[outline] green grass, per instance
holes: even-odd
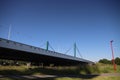
[[[113,66],[114,65],[108,64],[97,63],[96,65],[98,66],[100,74],[101,73],[112,73],[117,72],[115,73],[120,73],[120,65],[117,65],[117,67],[116,71],[114,71]]]

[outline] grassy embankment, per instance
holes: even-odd
[[[97,63],[96,65],[91,66],[87,66],[71,67],[53,67],[55,68],[48,67],[44,68],[40,68],[33,66],[32,66],[29,70],[27,66],[0,66],[0,74],[5,75],[78,75],[75,77],[67,77],[69,76],[64,77],[48,78],[41,79],[44,80],[84,80],[82,79],[89,80],[101,80],[99,79],[104,80],[119,80],[120,78],[119,76],[116,77],[112,76],[114,77],[110,76],[102,76],[102,77],[98,75],[94,76],[88,76],[85,74],[93,74],[108,73],[114,73],[113,67],[112,65],[104,64]],[[16,79],[9,77],[5,77],[7,78],[0,78],[0,80],[21,80],[21,79]],[[120,73],[120,65],[118,66],[117,67],[116,73]],[[33,79],[36,80],[38,79]],[[26,80],[28,79],[24,79]],[[80,75],[82,76],[79,76]],[[25,80],[23,79],[22,80]]]
[[[99,73],[99,70],[97,66],[95,65],[91,66],[81,66],[73,67],[75,66],[69,67],[50,67],[38,68],[40,67],[33,66],[29,68],[26,66],[0,66],[0,74],[6,75],[10,75],[8,74],[13,75],[32,75],[36,74],[45,75],[43,74],[47,75],[45,74],[54,75],[69,75],[67,74],[71,75],[69,74],[77,75],[82,74],[86,74]]]

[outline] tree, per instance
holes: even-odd
[[[98,61],[101,63],[108,64],[110,64],[112,63],[112,60],[102,59]],[[118,57],[116,57],[115,60],[115,64],[120,65],[120,58]]]
[[[107,64],[111,64],[111,61],[106,59],[102,59],[98,61],[101,63]]]
[[[118,57],[115,58],[115,63],[118,65],[120,65],[120,58]]]

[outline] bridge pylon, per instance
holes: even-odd
[[[76,57],[76,43],[74,43],[74,57]]]
[[[49,41],[47,41],[46,44],[46,50],[49,50]]]

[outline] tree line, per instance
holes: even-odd
[[[104,59],[100,59],[99,62],[101,63],[108,64],[112,64],[112,60]],[[115,64],[120,65],[120,58],[118,57],[116,57],[114,61],[115,61]]]

